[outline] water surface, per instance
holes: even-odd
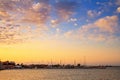
[[[4,70],[0,71],[0,80],[120,80],[120,69],[26,69],[22,70]]]

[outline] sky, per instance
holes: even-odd
[[[52,63],[56,64],[60,62],[63,64],[74,64],[75,60],[76,62],[77,63],[84,64],[85,60],[87,65],[120,65],[120,10],[120,0],[0,0],[0,58],[2,61],[11,60],[9,61],[14,61],[18,63],[45,63],[50,64],[52,60]]]

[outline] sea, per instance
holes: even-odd
[[[0,73],[0,80],[120,80],[120,68],[109,68],[105,69],[24,69],[8,70],[1,70]]]

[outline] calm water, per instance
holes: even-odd
[[[6,70],[0,71],[0,80],[120,80],[120,69],[40,69],[36,70],[34,69],[32,70],[29,69],[25,70]]]

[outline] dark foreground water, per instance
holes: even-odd
[[[30,69],[26,69],[28,70],[4,70],[0,71],[0,80],[120,80],[120,69],[32,69],[34,70]]]

